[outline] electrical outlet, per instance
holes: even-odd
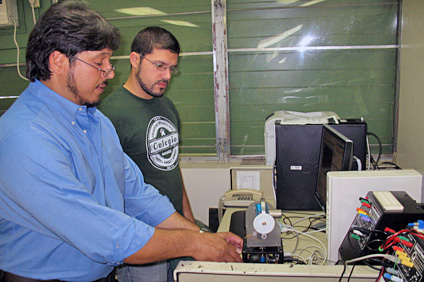
[[[18,27],[19,26],[19,22],[18,17],[16,0],[0,0],[0,30],[2,27],[9,26],[13,26],[15,23]]]
[[[29,2],[32,8],[32,6],[35,8],[39,8],[40,6],[40,0],[29,0]]]

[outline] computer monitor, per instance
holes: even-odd
[[[320,157],[316,190],[315,191],[315,196],[323,211],[326,211],[327,186],[326,184],[327,172],[332,171],[346,171],[351,169],[353,158],[353,142],[348,138],[335,129],[327,125],[323,125],[322,130]]]

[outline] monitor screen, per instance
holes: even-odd
[[[315,196],[321,208],[325,211],[327,194],[326,180],[328,171],[343,171],[350,170],[352,166],[353,156],[353,142],[335,129],[327,125],[323,125],[322,132],[320,155],[317,184],[315,192]]]

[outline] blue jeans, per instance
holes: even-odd
[[[125,264],[117,268],[117,274],[119,282],[161,282],[174,281],[173,278],[169,277],[173,280],[168,280],[168,271],[169,265],[166,260],[154,263],[142,265],[127,265]]]

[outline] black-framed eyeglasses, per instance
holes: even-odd
[[[116,68],[117,67],[111,64],[111,68],[106,69],[104,70],[93,65],[77,57],[74,58],[96,69],[103,73],[103,76],[107,78],[113,70],[114,72]]]
[[[170,66],[166,64],[158,63],[152,61],[143,55],[141,54],[139,54],[141,58],[144,58],[154,65],[155,65],[157,70],[163,72],[167,70],[169,67],[171,74],[177,74],[179,72],[179,68],[178,70],[177,66]]]

